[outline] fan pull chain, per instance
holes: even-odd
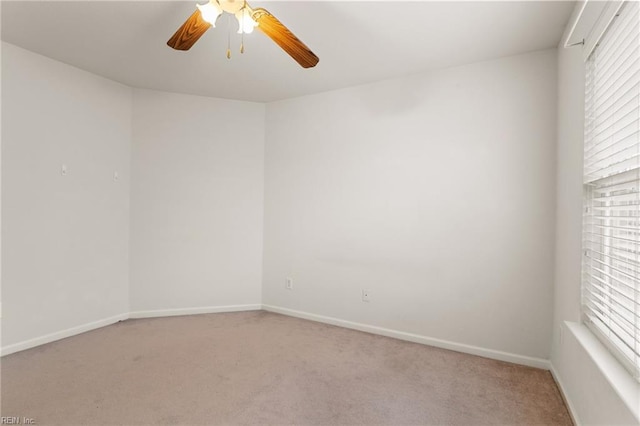
[[[241,10],[242,15],[242,19],[239,24],[239,28],[241,33],[241,38],[240,53],[243,54],[244,52],[244,29],[243,22],[245,14],[245,7],[247,6],[244,6]]]
[[[227,52],[226,57],[227,55],[227,59],[231,59],[230,39],[231,27],[230,14],[227,18],[228,24],[228,35]]]

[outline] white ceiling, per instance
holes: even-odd
[[[226,59],[227,26],[224,20],[218,21],[218,26],[209,30],[189,52],[178,52],[168,47],[165,42],[194,10],[196,1],[67,1],[2,1],[2,40],[131,86],[216,97],[265,102],[341,88],[424,71],[553,47],[557,45],[573,7],[573,2],[536,1],[520,2],[405,2],[254,1],[250,5],[265,7],[286,25],[319,56],[320,62],[315,68],[304,70],[270,40],[258,31],[245,36],[245,54],[239,55],[239,35],[232,32],[233,59]]]

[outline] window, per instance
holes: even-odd
[[[638,2],[629,1],[624,4],[587,61],[584,166],[584,192],[582,300],[584,321],[634,375],[636,379],[640,379],[640,127],[640,7]]]

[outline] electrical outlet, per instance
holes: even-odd
[[[66,176],[68,173],[68,168],[66,164],[62,164],[61,166],[61,170],[60,171],[62,176]]]
[[[285,288],[289,290],[293,290],[293,279],[291,278],[286,278],[285,284]]]
[[[363,289],[362,292],[362,301],[365,302],[370,302],[371,290],[367,289]]]

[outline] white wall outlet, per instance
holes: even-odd
[[[365,302],[370,302],[371,292],[371,290],[367,289],[363,289],[362,292],[362,301]]]
[[[61,167],[61,174],[62,176],[66,176],[68,173],[68,168],[66,164],[62,164]]]
[[[119,179],[119,173],[116,171],[114,171],[113,179],[114,181],[118,181]]]
[[[289,290],[293,290],[293,279],[291,278],[286,278],[285,283],[285,288]]]

